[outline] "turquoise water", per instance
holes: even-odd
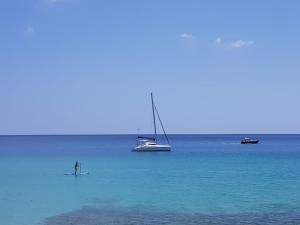
[[[216,216],[227,218],[226,215],[250,216],[263,214],[272,216],[285,215],[284,220],[291,215],[298,221],[300,213],[300,135],[256,135],[262,142],[257,145],[240,145],[239,141],[245,135],[170,135],[173,152],[149,153],[134,153],[130,150],[135,144],[135,135],[117,135],[87,136],[0,136],[0,168],[1,172],[0,201],[0,224],[10,225],[49,224],[67,224],[60,215],[88,215],[87,211],[96,208],[99,215],[104,210],[109,210],[109,218],[119,215],[122,210],[129,211],[133,214],[137,212],[145,212],[142,217],[151,217],[147,212],[164,213],[175,213],[180,219],[182,215],[191,215],[200,214],[212,218]],[[89,175],[76,177],[72,176],[65,176],[64,173],[72,171],[73,165],[76,160],[80,160],[84,171],[90,171]]]

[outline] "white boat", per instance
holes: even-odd
[[[151,92],[152,112],[153,116],[154,132],[154,138],[152,137],[146,137],[138,136],[137,139],[137,144],[133,149],[132,151],[139,152],[152,152],[167,151],[171,151],[171,146],[163,125],[156,107],[153,100],[153,95]],[[168,144],[158,144],[157,141],[157,137],[156,120],[156,116],[155,118],[156,113],[159,120],[161,126],[164,133],[164,135]]]

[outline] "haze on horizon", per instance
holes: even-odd
[[[183,1],[143,1],[131,0],[127,1],[67,0],[16,0],[1,2],[0,13],[0,106],[0,134],[105,134],[136,133],[139,127],[141,133],[152,133],[152,121],[150,92],[153,91],[156,104],[168,133],[300,133],[300,106],[299,101],[300,73],[300,25],[300,1],[290,0],[285,2],[277,0],[271,1],[199,1],[195,0]]]

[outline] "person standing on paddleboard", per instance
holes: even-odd
[[[77,160],[75,163],[74,167],[75,173],[75,175],[78,175],[78,169],[80,174],[81,170],[81,165],[79,161]]]

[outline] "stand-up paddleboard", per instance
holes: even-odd
[[[74,172],[67,173],[64,173],[64,175],[74,175],[72,176],[77,175],[75,176],[82,175],[86,175],[90,173],[87,171],[79,173],[75,174]]]

